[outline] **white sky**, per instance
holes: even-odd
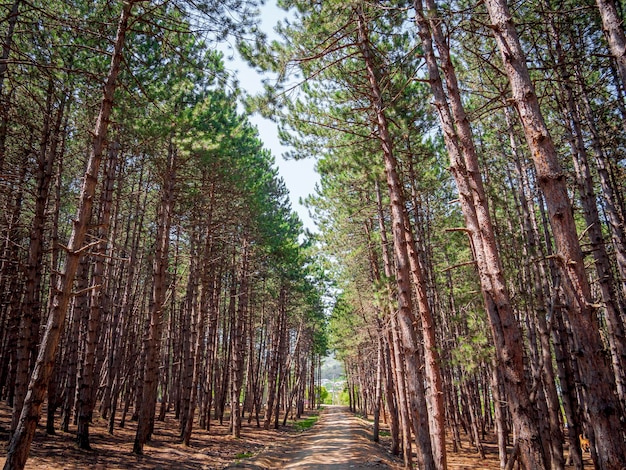
[[[283,153],[288,149],[279,143],[277,124],[256,114],[250,117],[250,121],[258,128],[260,137],[264,144],[272,153],[276,160],[280,175],[283,179],[289,191],[293,210],[297,212],[305,228],[315,232],[315,226],[313,220],[309,217],[308,210],[299,201],[314,192],[315,185],[319,180],[319,176],[314,170],[315,163],[313,159],[296,160],[284,160]],[[261,80],[265,77],[259,74],[240,59],[236,51],[229,50],[227,53],[225,49],[225,66],[237,76],[241,88],[252,95],[263,90]],[[266,4],[261,9],[261,21],[260,29],[266,33],[270,40],[277,37],[273,29],[277,22],[286,16],[286,12],[277,7],[275,0],[267,0]],[[234,55],[234,60],[229,60],[229,55]]]

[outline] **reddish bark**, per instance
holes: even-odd
[[[513,20],[505,0],[487,0],[486,4],[493,26],[493,30],[511,86],[513,98],[519,114],[536,169],[539,185],[545,197],[552,230],[557,248],[556,258],[562,273],[565,290],[574,301],[569,313],[569,319],[575,338],[581,376],[587,391],[587,408],[590,422],[596,438],[596,448],[598,452],[598,463],[601,469],[620,469],[626,465],[626,444],[617,429],[622,429],[619,421],[620,405],[612,390],[613,376],[603,354],[596,309],[585,270],[583,256],[579,243],[571,205],[567,192],[565,177],[560,166],[554,145],[543,118],[531,79],[526,64],[526,58],[521,46]]]
[[[83,245],[91,215],[94,195],[97,183],[99,169],[105,144],[118,76],[121,66],[122,54],[129,21],[134,2],[129,0],[123,4],[119,22],[109,72],[103,88],[103,96],[93,135],[92,144],[78,206],[77,216],[74,221],[68,245],[65,267],[54,290],[48,321],[17,428],[9,446],[4,470],[22,470],[26,462],[52,370],[57,347],[71,296],[74,278],[84,249]]]

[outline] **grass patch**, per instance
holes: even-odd
[[[387,437],[391,436],[391,435],[390,431],[384,430],[379,430],[379,436],[383,437]]]
[[[249,452],[241,452],[236,454],[234,458],[238,460],[241,459],[249,458],[253,456],[253,452]]]
[[[299,421],[294,422],[294,426],[297,430],[302,431],[306,430],[310,428],[317,422],[319,417],[316,415],[312,416],[310,416],[303,419]]]

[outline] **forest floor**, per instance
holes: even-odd
[[[26,469],[35,470],[115,470],[122,469],[145,470],[209,470],[229,468],[266,469],[290,468],[311,469],[354,469],[363,468],[396,469],[402,468],[400,459],[389,454],[390,438],[382,425],[381,444],[371,442],[371,422],[354,416],[344,407],[323,407],[319,422],[303,433],[292,422],[278,430],[265,430],[244,420],[241,439],[230,437],[227,420],[222,424],[212,422],[210,432],[197,428],[193,432],[191,446],[187,447],[180,443],[177,421],[168,416],[164,422],[156,421],[154,439],[144,447],[144,456],[133,455],[132,449],[137,423],[128,420],[125,428],[116,427],[112,436],[107,431],[107,421],[97,417],[90,429],[92,451],[77,449],[74,441],[76,428],[72,425],[68,433],[59,431],[53,436],[46,435],[43,423],[38,426]],[[448,446],[448,469],[453,470],[499,470],[497,448],[494,442],[484,442],[486,459],[482,460],[466,440],[463,449],[455,453]],[[4,403],[0,403],[0,465],[4,464],[11,410]]]
[[[264,470],[275,469],[341,470],[354,469],[403,469],[401,457],[390,455],[391,439],[385,425],[381,426],[381,441],[378,445],[371,440],[372,422],[356,416],[348,411],[347,407],[325,406],[318,423],[309,431],[284,444],[280,443],[254,457],[228,467],[230,469]],[[483,461],[468,442],[464,441],[464,448],[453,454],[451,441],[448,446],[448,470],[468,470],[472,469],[491,470],[500,470],[496,443],[483,443],[486,457]]]
[[[75,445],[76,425],[71,425],[68,433],[58,430],[58,414],[56,435],[47,435],[45,429],[45,410],[40,421],[26,466],[26,470],[115,470],[122,469],[145,470],[213,470],[222,469],[241,458],[249,457],[263,450],[268,443],[285,443],[299,432],[291,423],[280,431],[257,428],[254,419],[251,425],[244,420],[241,439],[230,436],[227,416],[222,424],[212,421],[210,432],[194,426],[190,447],[183,446],[179,437],[179,425],[170,412],[164,421],[156,421],[153,439],[144,446],[144,455],[139,456],[132,452],[137,422],[131,421],[129,414],[124,428],[115,427],[113,436],[108,433],[108,421],[101,419],[96,411],[94,421],[90,427],[90,443],[93,450],[89,451],[80,449]],[[5,402],[0,402],[0,466],[4,466],[11,412]]]
[[[376,444],[370,438],[371,434],[361,420],[353,415],[346,407],[330,406],[324,408],[319,421],[311,431],[305,433],[297,438],[286,447],[281,445],[239,464],[233,465],[227,468],[252,470],[263,469],[329,469],[342,470],[364,468],[389,469],[401,468],[401,461],[385,452],[384,447]]]

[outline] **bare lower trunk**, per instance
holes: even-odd
[[[431,417],[431,430],[434,457],[437,469],[442,470],[447,468],[447,460],[445,442],[445,416],[443,383],[441,373],[439,353],[437,349],[434,320],[428,300],[426,289],[426,281],[417,251],[416,243],[410,230],[410,223],[407,217],[405,224],[407,228],[405,232],[410,264],[420,315],[422,334],[424,345],[424,357],[426,377],[430,385],[428,396],[432,408]]]
[[[96,256],[98,257],[93,268],[91,299],[85,342],[84,358],[78,388],[77,410],[78,418],[77,441],[78,447],[82,449],[90,449],[89,436],[89,424],[95,404],[93,398],[94,387],[97,387],[95,370],[97,338],[100,325],[100,320],[102,305],[105,257],[108,245],[106,241],[109,235],[111,208],[119,148],[119,144],[112,143],[109,150],[108,172],[102,196],[101,214],[97,237],[100,242],[97,246]]]
[[[183,441],[184,445],[189,446],[192,432],[195,413],[198,395],[198,388],[200,373],[202,355],[204,343],[204,321],[205,315],[202,309],[197,309],[197,322],[195,335],[196,339],[194,347],[194,356],[193,373],[191,387],[191,395],[187,419],[183,434]]]
[[[557,248],[556,257],[562,272],[564,288],[574,301],[570,311],[570,322],[575,338],[582,379],[588,391],[588,412],[595,435],[600,469],[620,469],[626,465],[626,446],[621,433],[614,430],[621,429],[619,421],[620,405],[612,390],[614,381],[608,365],[603,355],[596,310],[585,271],[583,257],[578,240],[571,204],[568,197],[565,177],[560,167],[553,143],[543,118],[513,21],[505,0],[487,0],[486,5],[493,25],[493,29],[511,86],[513,96],[535,164],[539,185],[544,195]]]
[[[236,313],[232,319],[233,343],[233,351],[231,365],[231,412],[232,436],[236,438],[241,437],[242,414],[240,402],[240,398],[243,381],[244,369],[244,331],[247,311],[248,291],[248,253],[247,242],[244,238],[242,249],[242,257],[239,278],[238,306]],[[236,282],[234,275],[232,282]],[[232,302],[236,302],[233,297]]]
[[[271,348],[268,354],[268,380],[267,378],[268,390],[267,405],[264,424],[264,429],[269,430],[272,418],[276,404],[277,384],[277,378],[279,371],[279,361],[282,325],[284,318],[285,300],[285,287],[281,287],[279,298],[279,314],[274,323],[274,328],[272,332]]]
[[[392,361],[390,349],[387,336],[384,336],[381,340],[384,348],[383,352],[385,376],[385,392],[386,406],[388,410],[389,420],[389,425],[391,437],[391,452],[394,456],[399,454],[399,446],[400,442],[399,437],[399,420],[397,408],[397,399],[394,393],[392,369]],[[385,417],[384,410],[383,408],[383,417]],[[382,327],[381,329],[381,336],[382,334]]]
[[[550,343],[550,333],[546,320],[549,316],[544,288],[548,284],[544,267],[540,262],[530,263],[528,275],[536,305],[533,309],[536,319],[532,322],[538,329],[541,348],[540,373],[547,403],[550,433],[550,454],[553,470],[562,469],[564,465],[563,450],[563,436],[559,410],[560,406],[556,386]],[[518,180],[519,207],[518,211],[520,226],[525,237],[525,242],[523,246],[523,255],[537,260],[543,255],[540,251],[539,239],[536,227],[532,201],[531,190],[528,183],[528,179],[523,169],[512,124],[508,107],[504,107],[506,124],[509,130],[509,138]]]
[[[139,405],[139,414],[133,452],[137,454],[142,454],[144,445],[149,439],[153,430],[157,393],[160,345],[163,310],[165,302],[165,297],[171,222],[174,205],[177,158],[177,151],[171,141],[168,151],[168,158],[162,191],[158,222],[155,252],[153,263],[153,285],[149,308],[149,323],[148,334],[144,341],[144,349],[146,357],[142,392]]]
[[[410,448],[410,424],[405,424],[406,403],[403,378],[404,374],[400,374],[401,384],[397,379],[398,373],[394,381],[394,374],[396,370],[395,361],[397,357],[392,355],[392,351],[395,351],[393,339],[394,335],[390,331],[393,317],[395,313],[393,308],[394,300],[388,282],[387,287],[387,293],[388,313],[385,327],[381,318],[377,321],[378,330],[381,340],[381,345],[384,349],[385,380],[386,384],[385,391],[390,417],[390,427],[392,442],[392,455],[398,455],[400,443],[399,434],[401,430],[408,437],[403,440],[404,458],[404,465],[408,467],[411,463]],[[379,183],[377,179],[375,185],[377,213],[380,233],[380,241],[385,277],[391,280],[392,267],[388,249],[387,230],[384,221],[385,220]],[[375,256],[375,251],[372,246],[371,253],[371,262],[374,281],[378,283],[382,282],[378,266],[378,261]],[[394,382],[396,383],[396,391],[394,395]],[[406,423],[409,423],[407,414]]]
[[[132,8],[134,2],[130,1],[124,3],[119,21],[110,68],[105,85],[99,113],[93,134],[92,144],[78,205],[77,216],[74,221],[68,245],[65,267],[54,290],[48,320],[18,426],[10,443],[4,470],[22,470],[26,462],[50,376],[60,335],[71,296],[74,277],[82,254],[83,244],[91,216],[93,200],[113,103],[113,97],[120,68],[125,37]]]
[[[427,0],[428,17],[420,0],[416,0],[415,5],[419,32],[427,63],[429,78],[451,162],[451,169],[459,191],[460,201],[478,270],[484,302],[489,319],[497,357],[507,389],[509,406],[518,432],[522,462],[529,468],[546,468],[546,460],[540,440],[536,412],[531,402],[526,382],[521,332],[512,308],[502,270],[501,263],[481,178],[481,174],[468,120],[463,106],[451,57],[436,14],[436,6],[433,1]],[[449,104],[443,86],[433,45],[433,37],[436,43],[445,77]]]
[[[24,298],[22,302],[21,315],[17,348],[17,356],[15,390],[11,427],[12,431],[17,427],[29,382],[32,359],[36,352],[41,313],[40,297],[42,264],[44,248],[44,231],[46,220],[46,210],[56,151],[56,146],[62,118],[62,110],[65,104],[61,105],[54,129],[54,136],[52,145],[50,145],[51,134],[52,104],[54,88],[50,80],[47,92],[47,100],[42,133],[36,171],[37,191],[33,220],[30,232],[29,248],[26,273]]]
[[[372,440],[375,442],[379,442],[380,415],[380,411],[382,395],[382,369],[383,365],[382,354],[382,338],[378,337],[376,371],[375,394],[373,408],[373,416],[374,420],[372,436]]]
[[[507,434],[506,423],[504,413],[504,400],[500,392],[500,386],[501,380],[499,376],[499,370],[495,364],[493,365],[491,377],[491,389],[493,397],[497,438],[500,469],[504,469],[506,465],[506,438]]]
[[[7,34],[6,35],[3,42],[2,54],[0,57],[0,99],[2,98],[3,92],[3,87],[5,75],[8,67],[8,59],[11,49],[13,36],[19,13],[19,7],[22,0],[14,0],[11,10],[7,18],[8,22]],[[2,166],[2,159],[0,159],[0,169]]]
[[[399,415],[399,430],[402,434],[402,448],[405,467],[412,467],[411,426],[411,417],[409,413],[408,395],[403,351],[402,351],[398,333],[395,306],[395,299],[389,283],[387,283],[388,315],[386,334],[386,340],[390,350],[388,361],[388,366],[390,370],[388,374],[388,381],[395,384],[396,407]],[[387,229],[384,223],[385,217],[382,204],[382,199],[378,182],[376,180],[376,190],[378,217],[381,237],[381,246],[385,278],[392,280],[393,266],[391,256],[389,252],[389,243],[387,237]]]

